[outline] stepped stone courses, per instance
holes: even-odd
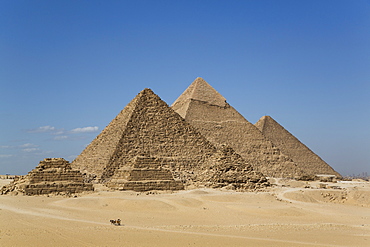
[[[87,177],[94,178],[95,181],[106,183],[113,188],[134,188],[138,186],[140,192],[144,186],[155,188],[155,183],[148,178],[150,173],[155,176],[165,175],[167,169],[171,171],[173,178],[187,184],[201,183],[210,185],[216,183],[206,179],[206,171],[210,160],[215,158],[221,152],[195,129],[149,89],[143,89],[102,132],[72,163],[74,167],[83,171]],[[149,157],[160,164],[155,170],[139,168],[138,160],[142,160],[141,156]],[[245,161],[240,161],[245,168],[240,170],[248,181],[248,173],[251,169]],[[259,176],[258,182],[262,184],[267,181],[261,173],[254,173],[253,181]],[[161,182],[156,182],[160,189],[170,180],[166,179],[156,180]],[[222,159],[217,162],[222,165]]]
[[[83,183],[83,177],[80,171],[72,169],[69,162],[62,158],[47,158],[40,162],[38,166],[27,174],[14,181],[9,186],[4,186],[1,190],[1,194],[6,194],[10,192],[22,193],[28,195],[37,195],[55,193],[64,193],[68,194],[73,193],[79,193],[85,191],[93,191],[93,184]]]
[[[224,144],[229,146],[242,156],[245,161],[253,166],[255,170],[259,171],[268,176],[275,177],[280,177],[301,178],[308,175],[298,167],[291,158],[284,154],[270,141],[252,124],[248,121],[238,112],[226,102],[226,99],[201,78],[197,78],[172,105],[171,107],[210,141],[218,147]]]
[[[264,135],[276,145],[285,153],[289,155],[299,166],[303,170],[307,173],[311,175],[326,174],[331,175],[335,175],[340,178],[342,176],[337,172],[317,155],[283,127],[272,118],[269,116],[263,116],[255,125]]]
[[[147,191],[152,190],[180,190],[185,189],[181,181],[175,181],[172,174],[170,170],[164,167],[163,160],[154,158],[141,156],[137,156],[132,161],[127,163],[132,163],[122,167],[116,171],[111,180],[107,184],[107,186],[113,188],[121,190]]]

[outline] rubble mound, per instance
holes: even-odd
[[[69,162],[62,158],[45,158],[37,167],[24,176],[20,176],[8,185],[3,187],[0,192],[2,194],[7,194],[12,192],[17,193],[21,193],[27,195],[37,195],[55,193],[63,193],[65,194],[80,193],[84,191],[93,191],[93,185],[88,183],[84,183],[82,174],[77,170],[73,170]]]
[[[200,175],[202,181],[210,184],[210,187],[217,188],[224,187],[228,187],[233,189],[246,190],[250,190],[257,189],[269,186],[268,182],[261,172],[255,171],[252,166],[246,163],[240,155],[235,152],[231,147],[223,146],[207,163],[206,168]]]

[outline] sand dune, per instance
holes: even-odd
[[[206,189],[197,189],[172,193],[168,192],[148,193],[99,191],[92,193],[81,194],[76,197],[48,196],[0,196],[0,246],[370,246],[370,183],[336,183],[337,189],[316,189],[317,184],[285,180],[281,181],[277,180],[277,185],[264,192],[241,192]],[[111,225],[108,220],[122,218],[122,226]],[[2,180],[2,183],[10,182]]]

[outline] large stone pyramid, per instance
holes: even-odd
[[[238,112],[225,101],[227,100],[205,81],[201,78],[197,78],[180,96],[172,105],[172,108],[188,122],[198,130],[210,141],[217,146],[225,144],[232,148],[257,170],[268,176],[277,177],[302,177],[306,175],[289,157],[285,155],[275,146],[252,124],[248,121]]]
[[[144,89],[130,102],[72,163],[74,167],[79,169],[87,176],[98,182],[106,183],[111,187],[130,187],[128,181],[142,181],[141,187],[146,186],[142,183],[148,183],[148,173],[154,172],[159,176],[161,172],[157,171],[143,171],[142,175],[136,176],[138,168],[133,161],[139,157],[147,157],[155,160],[156,167],[147,167],[163,171],[170,170],[174,178],[185,183],[206,183],[205,177],[217,171],[207,170],[209,161],[217,156],[221,152],[195,129],[149,89]],[[251,178],[245,184],[251,183],[250,188],[259,187],[254,184],[262,184],[266,181],[262,173],[255,173],[244,160],[244,169],[239,169],[247,178],[251,173]],[[221,164],[226,159],[222,159],[218,162]],[[169,176],[160,180],[169,180]],[[142,179],[129,180],[134,177]],[[115,180],[118,185],[113,185]],[[259,178],[257,182],[255,176]]]
[[[83,182],[83,177],[80,171],[72,169],[69,162],[62,158],[45,158],[37,167],[24,176],[22,176],[7,186],[3,187],[0,192],[6,194],[11,192],[20,193],[27,195],[37,195],[55,193],[65,193],[63,194],[79,193],[85,191],[93,191],[93,184]]]
[[[264,135],[276,145],[285,153],[289,155],[299,166],[303,170],[307,173],[311,175],[325,174],[334,175],[341,177],[341,175],[337,172],[317,155],[306,146],[302,143],[294,136],[272,118],[269,116],[263,116],[255,125]]]

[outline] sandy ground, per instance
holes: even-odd
[[[280,180],[273,180],[277,185],[264,192],[240,192],[205,189],[199,189],[169,193],[148,193],[100,191],[75,197],[48,196],[0,196],[0,246],[177,246],[370,246],[370,184],[365,182],[341,183],[329,184],[340,188],[326,189],[316,189],[317,182],[310,183]],[[122,226],[111,225],[109,219],[122,219]],[[2,179],[0,186],[11,181]]]

